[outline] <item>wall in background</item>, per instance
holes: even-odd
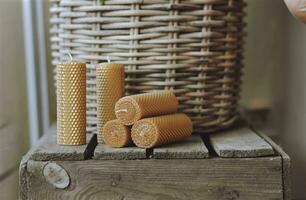
[[[27,113],[26,81],[25,76],[25,65],[23,39],[22,12],[22,4],[20,0],[6,0],[1,1],[0,12],[0,24],[1,28],[0,35],[0,139],[0,199],[17,199],[18,189],[17,187],[18,179],[17,175],[19,164],[22,154],[24,154],[28,147],[28,136]]]
[[[306,34],[306,25],[295,20],[292,16],[288,16],[287,20],[285,25],[288,33],[284,39],[288,40],[286,49],[287,65],[282,70],[284,77],[283,82],[280,86],[284,94],[282,98],[278,100],[283,107],[277,113],[282,119],[281,123],[279,124],[280,142],[291,157],[292,161],[293,192],[295,197],[301,199],[305,199],[306,194],[305,190],[306,180],[306,108]]]
[[[247,0],[248,6],[245,10],[247,14],[246,19],[247,25],[246,29],[247,33],[245,49],[245,67],[244,71],[245,73],[243,79],[244,80],[243,87],[241,104],[246,107],[253,109],[271,107],[275,90],[275,86],[274,82],[279,82],[281,74],[281,69],[285,64],[286,58],[284,52],[284,48],[286,48],[286,42],[284,39],[286,36],[286,26],[284,26],[284,21],[286,21],[287,11],[282,1],[278,0]]]
[[[287,46],[288,41],[287,30],[287,20],[290,16],[282,0],[249,0],[247,9],[246,10],[247,15],[246,19],[247,25],[246,29],[247,33],[245,49],[245,64],[241,105],[248,109],[270,109],[271,111],[267,117],[268,121],[265,128],[268,129],[267,134],[271,136],[275,136],[279,135],[280,126],[282,123],[282,118],[280,114],[284,106],[285,101],[279,101],[284,97],[283,87],[286,74],[283,72],[287,67]]]
[[[283,2],[279,0],[248,0],[249,6],[247,10],[248,14],[247,20],[248,24],[248,35],[246,49],[245,70],[244,83],[242,97],[242,105],[252,109],[269,107],[271,111],[267,121],[268,133],[272,134],[290,156],[292,160],[292,187],[294,199],[305,199],[306,194],[305,190],[306,180],[306,85],[306,25],[295,20],[289,13]]]

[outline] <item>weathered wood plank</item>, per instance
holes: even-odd
[[[259,136],[253,131],[249,128],[240,128],[232,130],[223,132],[210,135],[210,141],[212,146],[216,152],[220,157],[256,157],[273,155],[274,153],[272,146]]]
[[[194,135],[180,142],[160,147],[156,148],[153,149],[153,158],[160,159],[194,159],[207,158],[209,157],[209,153],[204,143],[199,135]]]
[[[278,145],[271,139],[263,133],[258,130],[253,130],[256,132],[270,144],[281,157],[282,159],[282,168],[283,184],[284,198],[285,200],[289,200],[292,198],[291,185],[291,160],[289,156],[285,153],[279,145]]]
[[[45,162],[29,161],[27,169],[28,172],[29,198],[34,200],[39,199],[51,200],[64,199],[99,199],[103,200],[112,199],[118,199],[133,200],[137,199],[148,200],[166,199],[187,200],[191,199],[196,200],[208,199],[212,200],[239,199],[247,200],[268,199],[283,199],[281,167],[281,157],[262,157],[260,158],[220,159],[221,158],[203,159],[175,159],[171,160],[159,159],[131,160],[106,160],[100,161],[96,160],[78,161],[54,161],[59,165],[68,173],[71,179],[70,185],[65,190],[57,189],[44,178],[42,171],[45,165],[51,162]]]
[[[27,163],[29,160],[30,154],[31,156],[31,151],[29,151],[22,159],[20,163],[19,170],[19,199],[22,200],[27,200],[28,198],[28,184],[27,179],[28,181],[27,167]]]
[[[47,135],[43,136],[34,149],[31,155],[30,159],[33,160],[42,161],[63,160],[83,160],[88,159],[93,156],[93,152],[96,145],[97,144],[96,139],[96,135],[88,134],[87,136],[87,140],[88,144],[86,145],[74,146],[70,146],[58,145],[56,139],[56,134],[45,134]]]
[[[113,148],[105,144],[98,144],[95,150],[94,155],[94,159],[99,160],[126,160],[145,159],[146,157],[146,150],[144,149],[139,148],[135,147],[115,148]]]

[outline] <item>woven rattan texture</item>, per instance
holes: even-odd
[[[209,132],[231,125],[237,117],[237,111],[241,81],[240,82],[242,63],[244,15],[243,9],[245,5],[244,0],[80,0],[76,1],[70,0],[51,0],[51,34],[53,65],[66,59],[66,50],[70,51],[73,57],[88,63],[87,101],[88,131],[96,131],[96,125],[95,63],[105,62],[107,55],[111,57],[112,62],[125,64],[126,68],[126,94],[135,94],[157,90],[170,90],[176,93],[180,101],[180,111],[185,113],[192,117],[197,132]]]

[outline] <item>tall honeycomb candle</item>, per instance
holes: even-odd
[[[120,147],[124,147],[127,146],[132,143],[131,137],[130,128],[120,123],[120,121],[116,119],[117,120],[113,120],[109,121],[104,125],[103,130],[103,139],[105,143],[106,144],[112,147],[116,147],[116,148]]]
[[[155,117],[150,118],[146,118],[136,122],[132,127],[131,136],[133,141],[138,147],[145,148],[150,148],[179,141],[183,139],[192,135],[193,126],[191,120],[187,115],[183,114],[173,114],[171,115],[166,115]]]
[[[167,91],[161,91],[159,92],[155,92],[136,95],[129,96],[121,98],[115,105],[115,112],[117,117],[123,124],[127,125],[131,125],[142,118],[155,116],[169,114],[177,112],[178,108],[178,101],[174,93]]]
[[[57,65],[57,143],[64,145],[82,145],[86,143],[86,64],[80,62],[72,61],[70,62],[62,63]]]
[[[110,120],[116,119],[116,116],[114,110],[116,102],[124,95],[124,66],[120,64],[107,63],[105,64],[101,64],[97,66],[96,70],[97,104],[97,116],[98,120],[97,124],[98,128],[98,142],[103,143],[102,133],[104,124]]]

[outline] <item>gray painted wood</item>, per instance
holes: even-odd
[[[45,134],[40,140],[36,146],[31,154],[30,159],[33,160],[42,161],[63,160],[84,160],[90,158],[92,153],[89,149],[93,149],[96,144],[96,140],[95,135],[89,134],[87,136],[87,140],[88,144],[86,145],[74,146],[70,146],[58,145],[56,139],[56,134]]]
[[[241,199],[245,200],[268,199],[283,199],[281,165],[281,157],[275,157],[249,158],[235,159],[222,159],[218,158],[206,159],[175,159],[171,160],[161,159],[129,160],[98,160],[76,161],[67,162],[65,161],[56,161],[56,163],[64,168],[71,178],[71,183],[68,188],[62,190],[56,188],[51,184],[46,181],[42,174],[43,167],[49,162],[29,161],[27,166],[28,180],[28,198],[33,200],[42,199],[48,200],[67,199],[99,199],[104,200],[115,199],[136,200],[134,199],[151,200],[157,200],[161,199],[174,200],[198,200],[207,199],[212,200]]]
[[[156,148],[153,149],[153,158],[160,159],[194,159],[207,158],[209,157],[209,153],[204,143],[199,135],[194,135],[180,142],[160,147]]]
[[[36,147],[32,147],[22,158],[19,167],[19,199],[24,200],[28,199],[28,186],[29,188],[28,181],[28,177],[29,175],[27,169],[27,165],[30,159],[30,158]]]
[[[282,160],[282,169],[283,183],[284,199],[290,199],[292,198],[291,183],[291,160],[289,156],[285,153],[279,145],[278,145],[271,139],[263,133],[257,130],[253,130],[256,132],[271,145],[280,156],[281,156]]]
[[[220,157],[229,157],[233,158],[236,157],[256,157],[273,155],[274,153],[272,146],[259,136],[253,131],[249,128],[239,128],[232,130],[223,132],[210,135],[210,141],[212,146],[216,152]]]
[[[95,150],[94,155],[94,159],[99,160],[126,160],[145,159],[146,157],[146,150],[144,149],[139,148],[135,147],[115,148],[113,148],[105,144],[98,144]]]

